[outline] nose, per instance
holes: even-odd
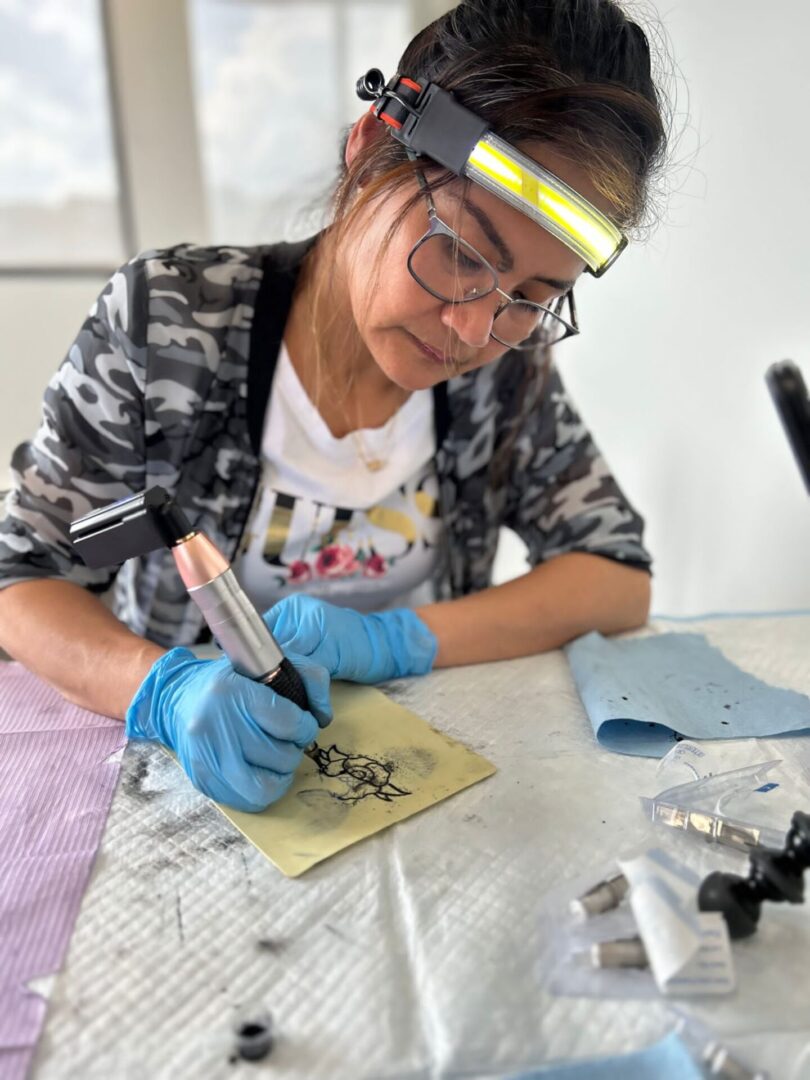
[[[482,349],[488,345],[492,329],[494,316],[497,309],[497,297],[485,296],[475,301],[459,304],[445,304],[441,313],[441,322],[448,328],[454,331],[463,343],[473,348]]]

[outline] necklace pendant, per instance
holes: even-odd
[[[385,467],[386,462],[379,459],[374,458],[364,461],[364,463],[369,472],[377,472],[381,470]]]

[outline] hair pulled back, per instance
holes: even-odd
[[[397,72],[419,81],[433,81],[454,94],[461,103],[486,120],[495,133],[513,144],[543,140],[567,159],[582,166],[613,208],[613,218],[627,230],[642,223],[648,210],[649,180],[665,155],[666,143],[664,104],[652,78],[650,49],[644,31],[623,12],[616,0],[465,0],[422,30],[404,50]],[[398,188],[413,170],[402,145],[386,133],[342,172],[335,197],[335,218],[338,222],[354,202],[365,202],[387,188]],[[446,169],[431,177],[431,186],[438,187],[454,178]]]

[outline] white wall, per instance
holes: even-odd
[[[561,348],[559,362],[566,382],[625,489],[648,520],[648,541],[656,560],[654,609],[666,613],[810,608],[810,506],[762,378],[768,364],[787,357],[799,362],[810,382],[809,227],[804,201],[810,188],[810,146],[807,141],[810,82],[806,62],[810,9],[796,0],[778,0],[766,9],[748,0],[683,0],[660,9],[688,89],[691,124],[701,144],[692,169],[679,177],[684,187],[672,199],[669,218],[648,245],[626,252],[604,280],[584,282],[579,301],[583,336]],[[101,281],[0,280],[0,463],[35,423],[40,391],[67,348]],[[518,569],[520,552],[511,544],[501,564],[501,574]],[[684,153],[695,146],[686,133]]]
[[[806,45],[810,32],[810,8],[793,0],[779,0],[765,8],[748,0],[684,0],[659,6],[689,93],[679,86],[679,108],[689,108],[691,129],[684,134],[682,154],[701,142],[691,171],[681,170],[682,190],[672,198],[669,220],[646,246],[627,252],[603,280],[586,282],[580,297],[582,337],[560,349],[560,363],[568,385],[618,476],[649,522],[648,541],[656,558],[653,609],[669,613],[810,608],[810,504],[762,378],[768,365],[786,357],[800,363],[810,384],[810,225],[806,210],[810,179],[810,143],[807,138],[810,89]]]

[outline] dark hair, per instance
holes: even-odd
[[[560,154],[585,168],[596,188],[610,201],[615,219],[626,229],[642,224],[647,213],[649,180],[665,155],[667,122],[665,103],[653,80],[647,37],[614,0],[466,0],[422,30],[405,49],[398,66],[399,73],[415,79],[435,81],[489,123],[494,132],[514,145],[531,140],[546,141]],[[373,195],[412,171],[401,144],[389,136],[380,139],[342,172],[335,198],[335,217],[340,220],[362,185]],[[436,187],[454,178],[447,171],[442,178],[432,178]]]

